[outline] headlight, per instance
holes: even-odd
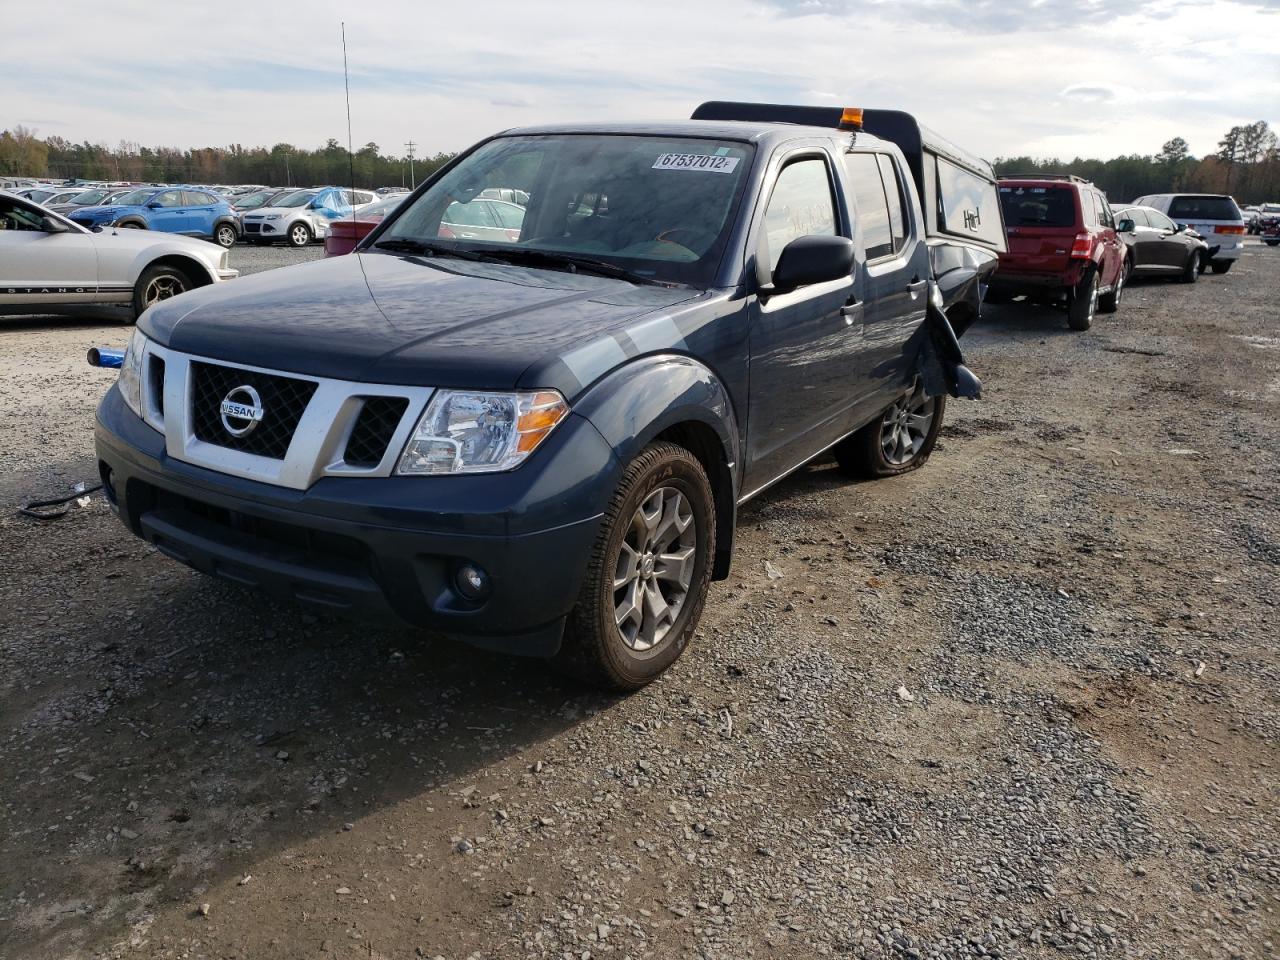
[[[127,406],[141,417],[141,390],[142,362],[147,340],[143,334],[135,331],[130,340],[125,353],[118,378],[118,385],[122,396]]]
[[[436,393],[414,430],[399,461],[397,473],[404,475],[429,475],[500,472],[514,468],[530,455],[568,413],[569,407],[559,393],[553,390],[505,393],[487,393],[441,390]]]

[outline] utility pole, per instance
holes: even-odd
[[[415,142],[411,140],[405,144],[408,152],[408,157],[410,169],[411,189],[416,189],[416,180],[414,176],[414,170],[413,166]]]

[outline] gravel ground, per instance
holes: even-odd
[[[733,578],[715,587],[698,639],[669,675],[631,698],[603,697],[564,682],[536,663],[507,660],[418,635],[315,617],[188,571],[126,535],[98,497],[53,524],[0,517],[0,952],[0,957],[668,958],[926,958],[1007,957],[1264,958],[1280,956],[1279,659],[1277,648],[1280,253],[1252,243],[1232,273],[1190,285],[1134,284],[1119,312],[1074,335],[1060,313],[1017,304],[993,310],[965,342],[988,398],[950,406],[939,449],[926,469],[894,480],[853,485],[819,462],[744,508]],[[5,505],[94,477],[92,407],[113,376],[82,365],[88,345],[124,343],[127,327],[67,318],[0,322],[0,413],[15,469],[0,477]],[[237,249],[232,259],[245,273],[318,253]]]

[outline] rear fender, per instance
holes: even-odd
[[[715,436],[716,443],[692,450],[704,464],[715,493],[716,519],[716,554],[713,575],[717,580],[727,576],[733,546],[737,496],[741,473],[739,431],[732,402],[723,384],[710,369],[685,355],[650,355],[620,368],[595,384],[574,403],[574,412],[590,421],[613,449],[617,468],[607,494],[611,497],[624,469],[646,446],[663,434],[688,433],[687,425],[694,424],[694,435]]]

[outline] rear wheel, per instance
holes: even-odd
[[[1084,331],[1090,328],[1098,307],[1098,277],[1096,268],[1091,267],[1081,281],[1070,293],[1068,303],[1068,323],[1071,330]]]
[[[701,463],[686,449],[661,441],[646,448],[627,468],[602,521],[579,599],[567,622],[565,639],[556,659],[557,667],[591,684],[623,691],[639,689],[657,677],[682,654],[697,625],[708,591],[715,545],[715,508],[711,487]]]
[[[135,319],[143,313],[151,305],[178,295],[192,288],[193,284],[187,274],[178,268],[166,265],[155,265],[144,270],[134,288],[133,305]]]
[[[1231,268],[1234,262],[1229,260],[1211,261],[1210,266],[1214,274],[1219,275],[1226,274]]]
[[[1098,309],[1105,313],[1114,313],[1118,310],[1122,297],[1124,289],[1128,281],[1132,268],[1131,262],[1126,258],[1123,262],[1114,287],[1112,291],[1098,299]]]
[[[289,228],[288,237],[289,244],[294,247],[305,247],[312,241],[312,234],[310,228],[304,223],[299,222],[294,224]]]
[[[1192,251],[1179,280],[1184,283],[1195,283],[1203,269],[1201,263],[1202,255],[1201,251],[1197,249]]]
[[[837,445],[832,450],[841,469],[851,475],[864,478],[878,478],[894,476],[917,469],[927,461],[936,443],[943,419],[946,397],[931,397],[919,383],[913,391],[891,404],[878,419],[867,425]]]
[[[1280,244],[1280,238],[1274,239],[1264,238],[1264,243],[1270,247],[1274,247]]]

